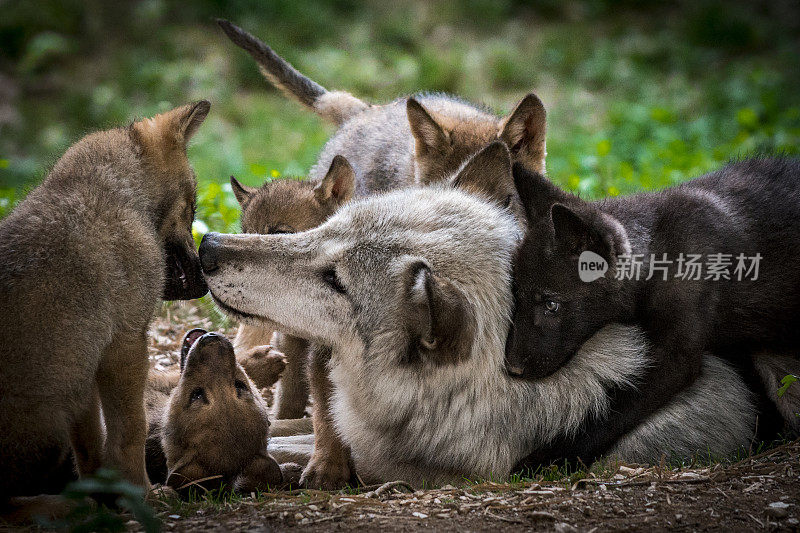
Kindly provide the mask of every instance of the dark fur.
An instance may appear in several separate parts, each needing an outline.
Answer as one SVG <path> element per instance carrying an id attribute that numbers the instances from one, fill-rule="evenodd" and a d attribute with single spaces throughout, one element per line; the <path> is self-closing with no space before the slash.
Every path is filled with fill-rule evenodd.
<path id="1" fill-rule="evenodd" d="M 743 160 L 697 179 L 660 192 L 586 202 L 555 187 L 541 175 L 531 174 L 517 165 L 514 178 L 530 221 L 530 230 L 520 250 L 514 273 L 516 306 L 514 322 L 507 345 L 506 365 L 525 379 L 541 379 L 564 365 L 587 339 L 605 325 L 613 322 L 642 324 L 651 339 L 654 364 L 638 389 L 611 390 L 614 418 L 585 421 L 583 435 L 575 441 L 560 442 L 530 458 L 530 463 L 546 462 L 564 457 L 589 463 L 699 376 L 702 351 L 709 350 L 728 359 L 745 371 L 752 370 L 751 355 L 760 350 L 785 353 L 795 349 L 800 338 L 800 286 L 793 268 L 800 260 L 800 161 L 784 157 Z M 711 253 L 733 254 L 732 275 L 738 253 L 762 256 L 757 280 L 723 281 L 702 280 L 694 281 L 674 279 L 678 254 L 702 254 L 704 264 Z M 586 249 L 605 257 L 610 266 L 604 277 L 587 284 L 578 277 L 578 257 Z M 628 246 L 633 254 L 644 254 L 641 280 L 614 280 L 616 257 L 625 253 Z M 659 272 L 646 281 L 650 254 L 660 258 L 665 253 L 672 262 L 666 282 Z M 546 311 L 546 300 L 556 301 L 561 306 L 556 313 Z"/>

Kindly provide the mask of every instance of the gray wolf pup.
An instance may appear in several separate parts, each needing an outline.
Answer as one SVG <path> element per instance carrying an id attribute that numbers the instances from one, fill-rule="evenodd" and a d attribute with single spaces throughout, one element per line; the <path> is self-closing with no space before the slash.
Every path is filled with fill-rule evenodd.
<path id="1" fill-rule="evenodd" d="M 367 192 L 384 191 L 413 183 L 426 184 L 450 177 L 469 157 L 493 141 L 500 140 L 506 144 L 515 160 L 535 171 L 544 172 L 545 148 L 545 114 L 543 105 L 537 96 L 531 93 L 523 98 L 508 117 L 501 118 L 462 100 L 446 94 L 418 94 L 411 97 L 403 97 L 385 105 L 368 104 L 346 92 L 328 90 L 301 74 L 263 42 L 228 21 L 218 20 L 220 26 L 234 43 L 249 53 L 259 65 L 264 76 L 275 86 L 339 128 L 323 149 L 310 174 L 312 179 L 321 180 L 336 155 L 343 155 L 354 168 L 358 178 L 356 195 L 360 196 Z"/>
<path id="2" fill-rule="evenodd" d="M 329 365 L 333 394 L 330 412 L 338 435 L 352 452 L 356 470 L 364 480 L 406 479 L 415 483 L 453 481 L 465 476 L 504 476 L 531 451 L 565 435 L 573 435 L 585 419 L 606 414 L 610 400 L 606 389 L 613 385 L 637 384 L 649 365 L 647 341 L 639 328 L 612 324 L 587 341 L 578 356 L 549 378 L 531 383 L 513 379 L 504 371 L 504 349 L 512 303 L 511 280 L 512 257 L 522 235 L 518 223 L 508 210 L 454 187 L 407 189 L 350 202 L 318 228 L 289 235 L 206 235 L 200 248 L 201 261 L 213 298 L 231 316 L 252 325 L 267 321 L 292 334 L 332 347 Z M 754 432 L 755 412 L 748 391 L 735 372 L 716 357 L 707 356 L 702 379 L 626 436 L 612 453 L 629 460 L 656 460 L 662 452 L 689 455 L 700 450 L 724 454 L 747 445 Z"/>
<path id="3" fill-rule="evenodd" d="M 207 293 L 191 232 L 195 203 L 195 177 L 186 155 L 186 144 L 208 114 L 210 103 L 203 100 L 124 127 L 90 134 L 68 149 L 44 180 L 0 225 L 0 316 L 5 317 L 0 337 L 0 504 L 13 495 L 30 493 L 72 446 L 80 475 L 89 473 L 102 464 L 118 469 L 132 483 L 147 486 L 144 452 L 147 431 L 143 398 L 148 369 L 146 334 L 155 309 L 162 299 L 194 299 Z"/>
<path id="4" fill-rule="evenodd" d="M 651 365 L 644 378 L 645 387 L 612 389 L 612 416 L 593 418 L 581 432 L 592 437 L 553 443 L 551 450 L 540 450 L 533 463 L 548 463 L 557 458 L 590 462 L 610 448 L 615 441 L 700 376 L 704 351 L 721 354 L 734 365 L 747 365 L 746 375 L 755 376 L 751 355 L 759 350 L 795 354 L 800 336 L 800 285 L 791 266 L 800 262 L 800 160 L 787 158 L 756 158 L 732 163 L 717 171 L 662 191 L 588 202 L 555 187 L 547 178 L 518 167 L 514 178 L 528 211 L 529 229 L 515 264 L 516 309 L 506 357 L 509 370 L 526 379 L 542 379 L 567 362 L 585 341 L 609 323 L 641 324 L 652 344 Z M 610 266 L 603 276 L 589 283 L 579 279 L 579 258 L 588 251 Z M 617 268 L 625 258 L 642 261 L 641 274 L 619 275 Z M 694 275 L 679 260 L 694 257 L 706 268 Z M 727 268 L 715 276 L 711 269 L 714 256 Z M 749 274 L 737 268 L 752 269 L 755 256 L 759 258 L 758 268 Z M 774 420 L 782 425 L 782 418 L 775 413 Z"/>

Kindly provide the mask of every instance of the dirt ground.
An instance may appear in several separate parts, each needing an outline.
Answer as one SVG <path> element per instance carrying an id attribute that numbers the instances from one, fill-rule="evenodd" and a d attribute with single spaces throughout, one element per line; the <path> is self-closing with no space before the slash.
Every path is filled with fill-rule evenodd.
<path id="1" fill-rule="evenodd" d="M 266 531 L 298 528 L 307 531 L 348 530 L 380 530 L 393 531 L 426 530 L 495 531 L 499 528 L 566 532 L 620 530 L 645 531 L 671 530 L 684 531 L 742 531 L 765 530 L 800 531 L 800 441 L 795 441 L 727 466 L 719 464 L 709 468 L 671 470 L 620 465 L 615 473 L 604 477 L 590 477 L 570 483 L 559 482 L 510 485 L 488 483 L 462 488 L 447 486 L 439 489 L 411 492 L 401 484 L 349 494 L 309 491 L 275 494 L 255 500 L 246 498 L 235 504 L 224 504 L 217 510 L 201 508 L 183 516 L 166 509 L 161 514 L 166 531 Z"/>

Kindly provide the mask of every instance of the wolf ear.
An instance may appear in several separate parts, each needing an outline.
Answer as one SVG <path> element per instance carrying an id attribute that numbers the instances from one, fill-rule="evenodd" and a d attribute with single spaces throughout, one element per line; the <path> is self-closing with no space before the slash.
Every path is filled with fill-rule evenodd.
<path id="1" fill-rule="evenodd" d="M 515 159 L 521 162 L 529 169 L 543 174 L 545 170 L 546 149 L 545 145 L 546 123 L 546 111 L 540 99 L 533 93 L 529 93 L 519 103 L 510 115 L 504 119 L 501 125 L 500 138 L 506 143 Z"/>
<path id="2" fill-rule="evenodd" d="M 234 194 L 241 207 L 244 208 L 251 199 L 256 190 L 255 188 L 248 187 L 243 185 L 231 174 L 230 179 L 231 186 Z"/>
<path id="3" fill-rule="evenodd" d="M 157 115 L 150 119 L 146 119 L 136 122 L 131 126 L 138 135 L 141 142 L 148 146 L 152 147 L 175 146 L 176 142 L 178 146 L 185 148 L 188 142 L 205 119 L 210 109 L 210 103 L 204 99 L 195 103 L 185 105 Z"/>
<path id="4" fill-rule="evenodd" d="M 587 250 L 594 252 L 606 259 L 611 267 L 616 266 L 616 259 L 618 255 L 630 254 L 631 248 L 624 227 L 614 218 L 601 212 L 588 209 L 584 212 L 577 211 L 563 204 L 557 203 L 551 207 L 551 217 L 556 244 L 561 250 L 571 255 L 578 255 Z"/>
<path id="5" fill-rule="evenodd" d="M 344 156 L 336 155 L 333 160 L 329 169 L 326 175 L 322 180 L 314 189 L 315 198 L 321 205 L 331 204 L 337 207 L 349 201 L 353 196 L 355 184 L 355 173 L 352 167 Z"/>
<path id="6" fill-rule="evenodd" d="M 438 365 L 447 364 L 456 364 L 465 358 L 469 357 L 476 328 L 476 320 L 471 307 L 462 291 L 447 280 L 433 274 L 428 265 L 422 261 L 416 261 L 409 267 L 407 279 L 407 293 L 409 314 L 408 321 L 411 339 L 408 349 L 406 362 L 428 361 Z"/>
<path id="7" fill-rule="evenodd" d="M 210 101 L 202 100 L 177 109 L 182 112 L 178 127 L 179 132 L 183 139 L 184 143 L 188 143 L 189 139 L 194 135 L 199 127 L 205 121 L 210 109 Z"/>
<path id="8" fill-rule="evenodd" d="M 476 154 L 466 163 L 453 180 L 453 186 L 469 192 L 484 194 L 499 205 L 507 207 L 517 196 L 513 180 L 510 153 L 504 143 L 497 141 L 492 143 Z"/>
<path id="9" fill-rule="evenodd" d="M 553 184 L 548 178 L 541 174 L 527 169 L 523 164 L 516 162 L 513 166 L 512 171 L 515 188 L 518 193 L 528 219 L 532 222 L 543 217 L 549 216 L 551 208 L 555 202 L 564 203 L 572 201 L 580 201 L 579 198 Z"/>
<path id="10" fill-rule="evenodd" d="M 414 98 L 407 99 L 407 115 L 411 131 L 415 140 L 416 152 L 417 157 L 425 157 L 432 153 L 442 152 L 449 143 L 448 136 L 442 127 L 420 103 Z"/>

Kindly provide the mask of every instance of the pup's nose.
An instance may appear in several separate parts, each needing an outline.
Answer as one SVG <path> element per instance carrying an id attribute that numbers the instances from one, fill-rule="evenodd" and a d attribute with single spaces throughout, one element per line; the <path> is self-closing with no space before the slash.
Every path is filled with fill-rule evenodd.
<path id="1" fill-rule="evenodd" d="M 218 269 L 218 240 L 219 234 L 214 232 L 205 234 L 202 240 L 198 252 L 199 252 L 201 267 L 204 274 L 210 274 Z"/>

